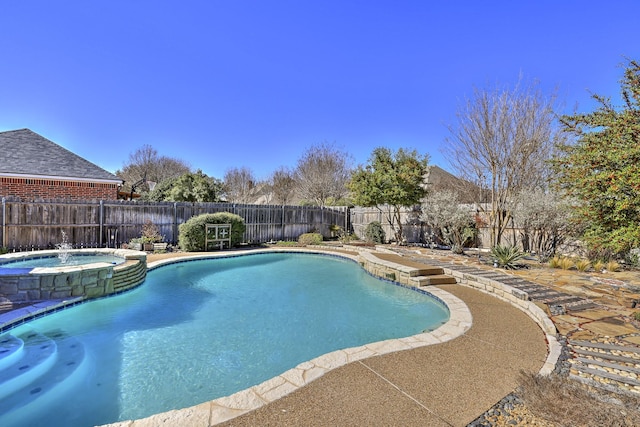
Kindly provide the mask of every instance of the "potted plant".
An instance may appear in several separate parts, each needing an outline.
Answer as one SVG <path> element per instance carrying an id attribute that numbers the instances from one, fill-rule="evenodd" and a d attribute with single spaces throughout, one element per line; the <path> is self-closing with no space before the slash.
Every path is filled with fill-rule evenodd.
<path id="1" fill-rule="evenodd" d="M 142 243 L 142 239 L 141 237 L 137 237 L 130 240 L 127 248 L 133 250 L 142 251 L 143 248 Z"/>
<path id="2" fill-rule="evenodd" d="M 133 239 L 130 242 L 131 245 L 136 247 L 137 250 L 154 251 L 154 245 L 163 241 L 163 237 L 160 233 L 156 225 L 150 220 L 146 220 L 142 227 L 141 237 Z"/>

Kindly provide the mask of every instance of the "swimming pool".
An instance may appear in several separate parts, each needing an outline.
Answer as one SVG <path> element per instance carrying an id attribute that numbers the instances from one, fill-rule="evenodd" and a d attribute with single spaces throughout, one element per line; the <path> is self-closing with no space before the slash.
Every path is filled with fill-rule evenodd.
<path id="1" fill-rule="evenodd" d="M 126 294 L 85 304 L 19 327 L 2 336 L 1 341 L 16 337 L 23 340 L 22 353 L 34 354 L 28 363 L 14 355 L 14 370 L 29 365 L 25 370 L 41 371 L 26 377 L 1 378 L 9 369 L 0 370 L 0 414 L 0 425 L 52 425 L 52 412 L 58 425 L 75 426 L 100 424 L 141 417 L 171 409 L 189 406 L 236 392 L 275 376 L 306 360 L 331 351 L 396 337 L 404 337 L 437 327 L 448 320 L 448 311 L 442 304 L 423 294 L 373 278 L 353 262 L 320 255 L 269 253 L 172 264 L 149 272 L 144 286 Z M 45 353 L 35 357 L 34 347 Z M 58 352 L 56 360 L 44 356 Z"/>

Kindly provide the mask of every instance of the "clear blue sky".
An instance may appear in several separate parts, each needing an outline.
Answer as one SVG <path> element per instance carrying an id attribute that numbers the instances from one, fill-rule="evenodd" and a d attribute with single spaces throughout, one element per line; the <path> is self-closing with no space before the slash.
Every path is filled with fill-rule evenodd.
<path id="1" fill-rule="evenodd" d="M 462 101 L 477 88 L 491 88 L 498 84 L 514 84 L 521 74 L 527 79 L 537 79 L 548 94 L 556 88 L 569 113 L 576 104 L 581 112 L 593 110 L 590 92 L 618 98 L 624 56 L 640 61 L 640 2 L 635 0 L 589 1 L 350 1 L 243 1 L 193 0 L 189 1 L 95 0 L 7 0 L 0 2 L 0 131 L 29 128 L 112 172 L 122 167 L 131 153 L 144 144 L 150 144 L 162 155 L 178 158 L 219 179 L 227 168 L 247 166 L 261 179 L 282 165 L 292 167 L 309 146 L 327 141 L 352 154 L 356 164 L 365 163 L 376 146 L 414 148 L 431 156 L 431 163 L 449 168 L 440 151 Z"/>

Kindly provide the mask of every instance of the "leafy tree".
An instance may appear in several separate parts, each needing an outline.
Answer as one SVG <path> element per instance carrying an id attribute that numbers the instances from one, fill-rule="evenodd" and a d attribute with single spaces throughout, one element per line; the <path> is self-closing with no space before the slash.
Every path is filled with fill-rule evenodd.
<path id="1" fill-rule="evenodd" d="M 566 131 L 575 137 L 574 144 L 564 144 L 559 147 L 559 153 L 553 162 L 557 186 L 567 194 L 576 198 L 580 202 L 575 208 L 573 218 L 584 227 L 584 239 L 592 250 L 621 254 L 640 246 L 640 63 L 629 59 L 621 83 L 621 91 L 624 104 L 618 108 L 614 107 L 609 98 L 597 95 L 592 95 L 599 105 L 595 112 L 562 116 L 561 121 Z"/>
<path id="2" fill-rule="evenodd" d="M 353 174 L 348 186 L 352 194 L 353 201 L 357 205 L 367 207 L 375 207 L 383 213 L 394 233 L 395 242 L 401 243 L 403 239 L 402 208 L 408 208 L 418 204 L 427 193 L 424 183 L 424 177 L 427 171 L 428 156 L 419 154 L 414 150 L 399 149 L 395 154 L 386 148 L 380 147 L 374 150 L 366 166 L 359 166 Z"/>
<path id="3" fill-rule="evenodd" d="M 525 86 L 518 84 L 512 89 L 497 88 L 491 91 L 475 90 L 473 98 L 467 100 L 457 113 L 458 125 L 449 127 L 452 137 L 447 139 L 448 145 L 445 155 L 461 177 L 471 182 L 476 182 L 482 190 L 486 189 L 490 197 L 489 224 L 491 231 L 491 246 L 499 244 L 512 219 L 511 205 L 514 195 L 523 189 L 546 186 L 549 173 L 548 161 L 552 155 L 553 147 L 563 135 L 556 123 L 554 112 L 555 97 L 545 97 L 535 83 Z M 484 203 L 479 207 L 484 210 Z"/>
<path id="4" fill-rule="evenodd" d="M 252 171 L 246 167 L 242 167 L 240 168 L 232 168 L 227 170 L 224 175 L 223 182 L 223 190 L 227 201 L 233 203 L 249 203 L 253 202 L 257 194 L 257 186 L 255 177 Z"/>
<path id="5" fill-rule="evenodd" d="M 453 253 L 463 253 L 463 247 L 475 237 L 475 223 L 473 219 L 473 211 L 461 204 L 459 195 L 455 192 L 447 190 L 443 190 L 429 194 L 422 204 L 422 220 L 441 236 L 443 241 L 450 246 Z"/>
<path id="6" fill-rule="evenodd" d="M 347 193 L 347 184 L 349 180 L 351 171 L 351 156 L 330 144 L 323 143 L 309 148 L 298 161 L 294 174 L 298 196 L 302 199 L 319 206 L 325 206 L 331 200 L 341 200 Z"/>
<path id="7" fill-rule="evenodd" d="M 160 185 L 156 186 L 152 192 L 148 195 L 148 199 L 154 201 L 174 201 L 197 202 L 215 202 L 220 200 L 220 195 L 222 191 L 222 183 L 218 180 L 205 174 L 200 169 L 194 173 L 186 173 L 176 178 L 165 179 Z"/>
<path id="8" fill-rule="evenodd" d="M 150 190 L 148 182 L 152 182 L 159 184 L 168 179 L 175 178 L 183 174 L 190 172 L 190 168 L 184 161 L 177 159 L 159 155 L 157 150 L 147 144 L 130 154 L 128 161 L 121 170 L 116 171 L 116 175 L 125 181 L 123 191 L 132 191 L 131 186 L 138 182 L 140 183 L 135 189 L 136 193 L 140 193 L 144 196 Z M 143 179 L 147 182 L 141 182 Z"/>

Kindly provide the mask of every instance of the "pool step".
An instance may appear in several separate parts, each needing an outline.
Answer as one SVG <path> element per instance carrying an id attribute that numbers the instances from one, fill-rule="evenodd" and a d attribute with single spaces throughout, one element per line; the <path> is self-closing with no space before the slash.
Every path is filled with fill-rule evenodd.
<path id="1" fill-rule="evenodd" d="M 0 426 L 9 412 L 13 413 L 17 410 L 49 394 L 50 391 L 59 387 L 72 376 L 85 359 L 85 353 L 84 346 L 77 339 L 66 336 L 58 331 L 53 331 L 46 334 L 34 332 L 25 333 L 13 338 L 23 341 L 23 347 L 19 358 L 7 368 L 0 370 Z M 7 339 L 11 340 L 8 335 L 4 335 L 2 340 Z"/>
<path id="2" fill-rule="evenodd" d="M 410 277 L 429 276 L 442 275 L 444 274 L 444 270 L 440 267 L 435 267 L 429 266 L 427 267 L 421 267 L 417 269 L 410 272 Z"/>
<path id="3" fill-rule="evenodd" d="M 12 365 L 16 360 L 20 358 L 24 347 L 24 341 L 12 335 L 7 334 L 0 336 L 0 372 L 6 368 Z"/>
<path id="4" fill-rule="evenodd" d="M 457 283 L 456 279 L 452 276 L 441 274 L 433 274 L 435 275 L 413 277 L 412 280 L 414 282 L 420 287 L 434 285 L 453 284 Z"/>
<path id="5" fill-rule="evenodd" d="M 0 371 L 0 401 L 25 385 L 35 380 L 39 377 L 47 372 L 55 362 L 56 356 L 56 343 L 48 337 L 36 332 L 27 332 L 15 338 L 23 342 L 23 347 L 19 353 L 20 358 L 16 357 L 14 362 Z"/>

